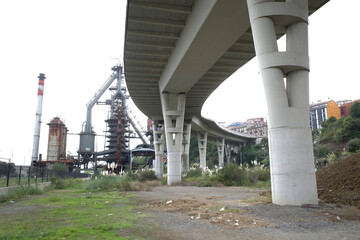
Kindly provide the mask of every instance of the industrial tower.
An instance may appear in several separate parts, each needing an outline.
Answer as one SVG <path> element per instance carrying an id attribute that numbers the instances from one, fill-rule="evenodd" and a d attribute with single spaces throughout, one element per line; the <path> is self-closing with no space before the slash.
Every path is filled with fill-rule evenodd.
<path id="1" fill-rule="evenodd" d="M 126 100 L 130 97 L 126 94 L 127 90 L 123 81 L 122 70 L 122 66 L 118 65 L 112 68 L 113 73 L 88 103 L 87 105 L 87 115 L 80 134 L 80 142 L 78 154 L 78 163 L 88 169 L 88 163 L 93 162 L 96 170 L 97 161 L 105 161 L 107 164 L 107 168 L 109 171 L 117 173 L 123 170 L 130 161 L 130 155 L 129 144 L 130 138 L 133 133 L 130 129 L 130 125 L 132 126 L 138 136 L 144 144 L 148 144 L 148 140 L 143 129 L 139 124 L 132 112 L 128 107 Z M 105 121 L 107 125 L 106 136 L 106 145 L 104 150 L 99 152 L 95 152 L 94 147 L 96 134 L 93 129 L 91 121 L 92 117 L 92 109 L 95 104 L 110 105 L 109 116 Z M 108 99 L 104 102 L 99 102 L 100 97 L 108 90 L 112 92 L 111 99 Z M 111 84 L 116 80 L 116 87 L 111 87 Z"/>

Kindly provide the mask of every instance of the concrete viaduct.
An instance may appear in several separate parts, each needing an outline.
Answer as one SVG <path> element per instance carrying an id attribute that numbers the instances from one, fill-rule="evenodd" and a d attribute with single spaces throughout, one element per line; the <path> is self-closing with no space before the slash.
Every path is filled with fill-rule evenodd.
<path id="1" fill-rule="evenodd" d="M 224 138 L 230 138 L 230 134 L 218 129 L 201 117 L 201 107 L 209 95 L 227 78 L 256 55 L 263 82 L 269 115 L 268 119 L 271 179 L 273 203 L 283 205 L 317 204 L 318 202 L 308 110 L 309 100 L 308 16 L 325 4 L 328 0 L 205 0 L 128 0 L 126 23 L 124 63 L 127 85 L 133 101 L 142 112 L 154 120 L 155 151 L 158 155 L 163 151 L 165 139 L 168 153 L 168 184 L 173 184 L 181 181 L 182 158 L 186 157 L 186 149 L 191 129 L 197 130 L 198 141 L 206 142 L 206 129 L 216 128 L 209 132 L 215 132 L 221 149 Z M 286 51 L 280 52 L 277 45 L 277 39 L 286 33 Z M 238 142 L 248 142 L 249 138 L 238 136 Z"/>

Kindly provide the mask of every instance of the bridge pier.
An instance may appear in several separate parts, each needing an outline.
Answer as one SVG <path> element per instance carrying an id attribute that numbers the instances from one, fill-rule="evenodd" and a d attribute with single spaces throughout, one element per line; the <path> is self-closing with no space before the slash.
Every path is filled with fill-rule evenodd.
<path id="1" fill-rule="evenodd" d="M 230 165 L 231 161 L 231 144 L 229 143 L 228 142 L 225 146 L 225 152 L 227 161 L 227 165 Z"/>
<path id="2" fill-rule="evenodd" d="M 317 204 L 318 202 L 311 134 L 309 123 L 309 69 L 308 46 L 308 0 L 288 0 L 284 2 L 271 2 L 267 0 L 247 0 L 251 25 L 256 53 L 263 82 L 269 117 L 268 122 L 272 195 L 273 203 L 283 205 Z M 278 52 L 276 30 L 280 29 L 286 32 L 286 52 Z"/>
<path id="3" fill-rule="evenodd" d="M 200 166 L 202 168 L 206 168 L 206 161 L 207 143 L 207 137 L 208 133 L 206 132 L 199 132 L 197 133 L 198 145 L 199 150 Z"/>
<path id="4" fill-rule="evenodd" d="M 223 168 L 224 166 L 224 150 L 225 142 L 225 138 L 220 139 L 222 140 L 216 139 L 218 155 L 219 163 L 219 168 Z"/>
<path id="5" fill-rule="evenodd" d="M 185 103 L 186 95 L 183 93 L 178 94 L 165 92 L 161 94 L 161 99 L 162 111 L 164 120 L 166 140 L 168 162 L 167 163 L 167 174 L 168 172 L 167 181 L 168 185 L 170 185 L 181 182 L 181 169 L 182 171 L 181 156 L 184 119 L 185 107 Z"/>
<path id="6" fill-rule="evenodd" d="M 191 128 L 191 122 L 184 124 L 183 134 L 182 147 L 182 156 L 181 154 L 182 160 L 182 171 L 186 173 L 189 171 L 189 154 L 190 146 Z"/>
<path id="7" fill-rule="evenodd" d="M 163 177 L 163 157 L 165 142 L 165 137 L 163 125 L 158 121 L 153 121 L 153 135 L 154 139 L 155 159 L 155 173 L 157 177 L 159 179 Z"/>

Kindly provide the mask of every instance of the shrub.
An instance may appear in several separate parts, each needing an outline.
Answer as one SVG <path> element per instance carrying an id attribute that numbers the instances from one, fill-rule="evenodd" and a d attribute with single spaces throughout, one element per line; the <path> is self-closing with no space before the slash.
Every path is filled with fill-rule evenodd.
<path id="1" fill-rule="evenodd" d="M 72 187 L 75 185 L 80 183 L 81 182 L 80 178 L 79 180 L 71 178 L 67 178 L 63 179 L 58 177 L 52 176 L 50 180 L 52 184 L 55 189 L 64 189 Z"/>
<path id="2" fill-rule="evenodd" d="M 335 163 L 335 162 L 337 158 L 336 154 L 333 152 L 332 152 L 328 154 L 325 159 L 326 159 L 328 163 L 332 164 Z"/>
<path id="3" fill-rule="evenodd" d="M 265 159 L 261 162 L 265 168 L 270 168 L 270 160 L 268 155 L 266 158 L 265 156 Z"/>
<path id="4" fill-rule="evenodd" d="M 218 178 L 219 182 L 220 182 L 227 186 L 235 186 L 248 185 L 249 181 L 247 177 L 246 170 L 242 169 L 238 166 L 234 164 L 226 166 L 218 171 Z"/>
<path id="5" fill-rule="evenodd" d="M 201 177 L 202 175 L 202 168 L 198 167 L 196 168 L 191 168 L 187 174 L 186 175 L 187 178 L 196 177 Z"/>
<path id="6" fill-rule="evenodd" d="M 216 175 L 209 175 L 201 177 L 200 182 L 196 185 L 199 187 L 210 187 L 214 186 L 219 185 L 219 183 L 218 176 Z"/>
<path id="7" fill-rule="evenodd" d="M 67 166 L 63 164 L 59 163 L 55 163 L 55 165 L 54 163 L 51 169 L 52 175 L 53 175 L 64 178 L 68 173 L 68 171 L 69 171 Z"/>
<path id="8" fill-rule="evenodd" d="M 140 182 L 144 182 L 148 181 L 157 180 L 157 178 L 155 174 L 155 171 L 151 170 L 144 170 L 146 171 L 142 171 L 139 176 L 139 180 Z"/>
<path id="9" fill-rule="evenodd" d="M 355 138 L 351 140 L 347 143 L 346 148 L 347 151 L 350 152 L 354 153 L 358 151 L 359 149 L 360 151 L 360 140 L 359 138 Z"/>

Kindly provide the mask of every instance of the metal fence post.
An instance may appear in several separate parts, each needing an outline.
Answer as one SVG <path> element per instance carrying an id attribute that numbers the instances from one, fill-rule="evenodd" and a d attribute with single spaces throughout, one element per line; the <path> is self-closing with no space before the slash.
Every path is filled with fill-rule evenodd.
<path id="1" fill-rule="evenodd" d="M 22 167 L 20 164 L 19 169 L 19 186 L 21 183 L 21 173 Z"/>
<path id="2" fill-rule="evenodd" d="M 35 167 L 35 183 L 37 184 L 38 171 L 38 167 Z"/>
<path id="3" fill-rule="evenodd" d="M 31 171 L 31 166 L 29 166 L 28 177 L 28 185 L 30 185 Z"/>
<path id="4" fill-rule="evenodd" d="M 8 188 L 9 184 L 10 170 L 10 162 L 8 165 L 7 179 L 7 185 L 6 185 Z"/>

